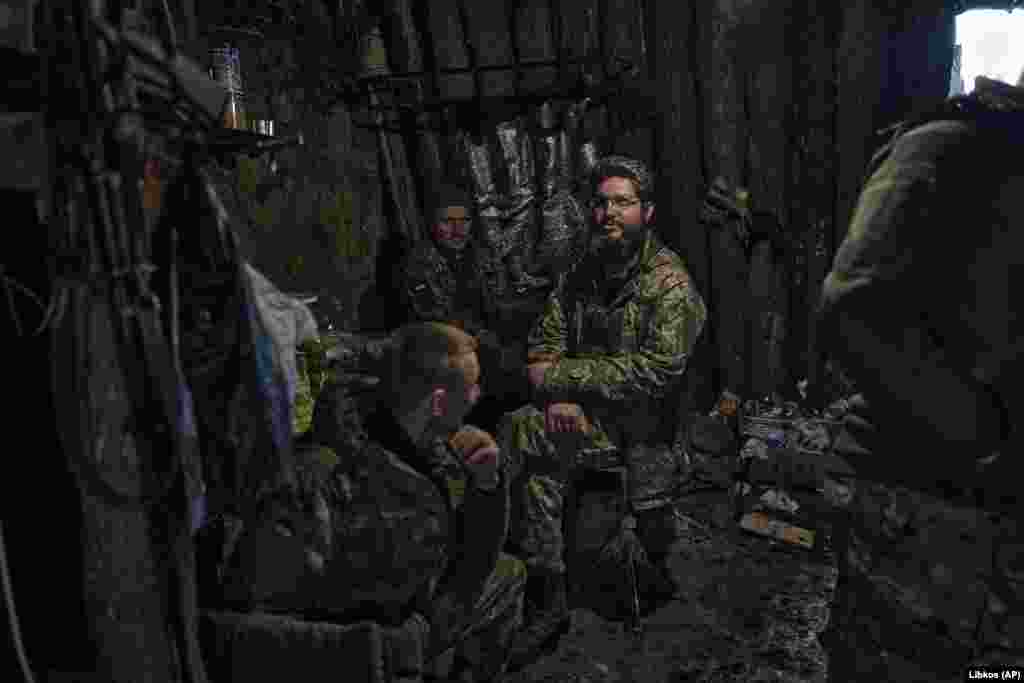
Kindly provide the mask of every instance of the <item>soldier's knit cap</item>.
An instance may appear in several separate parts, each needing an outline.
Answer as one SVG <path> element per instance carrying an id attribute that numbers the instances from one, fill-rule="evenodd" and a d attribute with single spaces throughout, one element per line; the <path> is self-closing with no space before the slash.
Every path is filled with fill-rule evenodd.
<path id="1" fill-rule="evenodd" d="M 468 209 L 473 207 L 474 203 L 472 193 L 467 189 L 459 185 L 447 183 L 438 183 L 432 189 L 432 193 L 428 200 L 435 210 L 440 210 L 447 207 L 456 206 L 466 207 Z"/>
<path id="2" fill-rule="evenodd" d="M 591 173 L 591 181 L 593 186 L 610 177 L 623 177 L 632 179 L 636 185 L 638 196 L 644 200 L 649 199 L 653 193 L 654 187 L 654 178 L 646 165 L 636 159 L 619 155 L 612 155 L 601 158 L 597 161 Z"/>

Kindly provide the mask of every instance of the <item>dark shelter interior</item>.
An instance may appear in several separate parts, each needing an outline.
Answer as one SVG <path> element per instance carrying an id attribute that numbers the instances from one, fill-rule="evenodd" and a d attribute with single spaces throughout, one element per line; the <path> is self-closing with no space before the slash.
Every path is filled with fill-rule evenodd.
<path id="1" fill-rule="evenodd" d="M 971 101 L 944 110 L 955 66 L 955 17 L 972 9 L 1017 10 L 1022 2 L 774 0 L 0 0 L 0 45 L 7 79 L 0 86 L 0 190 L 9 240 L 2 252 L 0 317 L 11 375 L 6 423 L 18 438 L 0 494 L 0 583 L 4 621 L 0 665 L 5 681 L 136 683 L 526 681 L 943 681 L 1024 672 L 1024 539 L 1013 482 L 1020 481 L 1013 274 L 1024 207 L 1012 204 L 1024 157 L 1017 133 L 985 138 L 1006 119 L 1024 137 L 1024 95 L 989 81 L 999 115 L 974 117 Z M 893 336 L 871 329 L 880 349 L 823 320 L 823 282 L 838 282 L 842 250 L 871 219 L 870 178 L 906 167 L 896 123 L 953 119 L 976 125 L 974 165 L 948 163 L 970 185 L 962 204 L 996 207 L 989 213 L 876 211 L 930 234 L 865 256 L 942 251 L 971 215 L 970 233 L 1001 225 L 1008 241 L 972 242 L 935 296 L 968 291 L 986 306 L 945 299 L 968 333 L 950 334 L 915 309 Z M 416 383 L 399 362 L 405 325 L 436 320 L 473 336 L 480 385 L 442 446 L 461 466 L 396 464 L 403 448 L 422 448 L 396 407 Z M 601 342 L 590 346 L 566 290 L 590 273 L 602 224 L 635 208 L 653 251 L 636 250 L 630 287 L 603 292 Z M 950 392 L 907 389 L 871 375 L 893 349 L 935 351 L 907 374 L 925 379 L 941 349 L 972 349 L 959 378 L 993 400 L 975 414 Z M 550 437 L 552 404 L 583 406 L 560 415 L 610 437 L 550 439 L 567 463 L 558 478 L 535 479 L 524 461 L 544 450 L 522 416 L 532 405 Z M 439 588 L 428 580 L 426 526 L 468 539 L 489 495 L 508 497 L 494 544 L 446 546 Z M 558 508 L 562 589 L 530 559 L 528 531 L 548 503 Z M 654 327 L 653 265 L 676 268 L 690 325 Z M 472 607 L 449 609 L 444 585 L 486 563 Z M 493 444 L 500 454 L 497 495 L 467 463 Z M 565 614 L 539 638 L 526 638 L 558 591 L 566 593 Z M 628 357 L 623 381 L 585 374 L 588 360 Z M 660 456 L 616 422 L 651 417 Z M 974 439 L 993 414 L 999 443 Z M 991 277 L 983 287 L 988 257 L 1012 262 Z M 442 491 L 444 515 L 421 502 Z M 578 340 L 549 357 L 557 335 Z M 538 481 L 560 493 L 530 497 Z M 867 370 L 839 351 L 856 347 Z M 618 388 L 635 383 L 647 404 Z"/>

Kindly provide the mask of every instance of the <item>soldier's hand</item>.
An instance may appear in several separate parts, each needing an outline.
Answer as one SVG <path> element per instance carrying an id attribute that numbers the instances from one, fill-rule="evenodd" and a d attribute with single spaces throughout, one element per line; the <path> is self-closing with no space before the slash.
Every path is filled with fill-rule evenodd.
<path id="1" fill-rule="evenodd" d="M 550 433 L 579 433 L 586 434 L 590 432 L 590 425 L 580 405 L 575 403 L 556 402 L 548 405 L 545 412 L 545 422 L 546 430 Z"/>
<path id="2" fill-rule="evenodd" d="M 471 425 L 464 425 L 450 440 L 450 444 L 467 469 L 473 477 L 476 484 L 482 488 L 489 489 L 497 485 L 498 473 L 501 462 L 501 452 L 494 438 L 487 432 Z"/>

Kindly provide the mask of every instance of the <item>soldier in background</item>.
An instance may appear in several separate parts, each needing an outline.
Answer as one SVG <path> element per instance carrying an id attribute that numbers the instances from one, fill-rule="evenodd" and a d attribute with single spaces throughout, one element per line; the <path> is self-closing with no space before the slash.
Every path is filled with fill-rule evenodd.
<path id="1" fill-rule="evenodd" d="M 522 373 L 525 357 L 525 348 L 498 334 L 497 305 L 489 293 L 483 272 L 487 249 L 480 241 L 473 210 L 474 202 L 468 191 L 458 186 L 441 184 L 430 198 L 434 206 L 428 237 L 415 245 L 406 259 L 401 290 L 406 307 L 406 318 L 411 321 L 443 321 L 452 323 L 477 337 L 480 343 L 480 359 L 485 380 L 484 397 L 469 419 L 475 424 L 494 429 L 502 413 L 520 406 L 528 399 Z"/>
<path id="2" fill-rule="evenodd" d="M 412 249 L 405 262 L 403 294 L 409 321 L 459 321 L 468 329 L 483 327 L 491 308 L 485 296 L 479 271 L 479 249 L 473 230 L 472 199 L 466 190 L 452 185 L 441 185 L 430 198 L 433 203 L 433 213 L 430 218 L 428 239 L 420 240 Z"/>
<path id="3" fill-rule="evenodd" d="M 672 446 L 675 420 L 666 420 L 666 401 L 680 384 L 689 356 L 706 320 L 706 309 L 680 257 L 663 244 L 653 229 L 652 175 L 636 160 L 612 156 L 598 161 L 591 177 L 595 192 L 592 208 L 594 231 L 589 253 L 549 297 L 546 308 L 530 336 L 528 376 L 535 393 L 535 403 L 505 417 L 500 433 L 501 444 L 518 472 L 513 495 L 521 497 L 522 513 L 514 522 L 514 538 L 531 572 L 526 597 L 531 606 L 527 627 L 514 648 L 514 661 L 527 657 L 565 627 L 568 617 L 562 523 L 569 467 L 576 454 L 562 444 L 561 434 L 579 435 L 567 443 L 586 448 L 618 447 L 638 474 L 645 472 L 634 485 L 652 499 L 673 484 L 682 467 Z M 657 539 L 657 515 L 652 515 L 648 529 L 640 520 L 650 556 L 664 556 L 671 539 Z M 633 460 L 641 451 L 649 456 L 641 463 Z"/>
<path id="4" fill-rule="evenodd" d="M 824 284 L 821 329 L 822 343 L 859 389 L 834 448 L 857 472 L 854 495 L 844 508 L 847 527 L 837 543 L 840 575 L 829 631 L 822 640 L 829 653 L 831 681 L 903 680 L 960 681 L 974 663 L 1024 664 L 1024 537 L 1021 525 L 1021 436 L 1011 417 L 1020 390 L 1022 321 L 1017 283 L 1024 272 L 1024 88 L 980 78 L 972 95 L 951 99 L 937 112 L 898 127 L 892 141 L 876 156 L 845 239 Z"/>

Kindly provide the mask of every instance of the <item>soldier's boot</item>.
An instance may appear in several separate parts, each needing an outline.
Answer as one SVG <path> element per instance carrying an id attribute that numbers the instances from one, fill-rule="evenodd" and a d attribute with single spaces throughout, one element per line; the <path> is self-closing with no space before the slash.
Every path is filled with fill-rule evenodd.
<path id="1" fill-rule="evenodd" d="M 642 612 L 646 614 L 671 600 L 680 596 L 681 588 L 670 563 L 674 550 L 682 541 L 675 532 L 674 509 L 671 505 L 641 513 L 641 536 L 649 564 L 654 570 L 646 579 L 643 586 L 644 593 L 641 597 Z"/>
<path id="2" fill-rule="evenodd" d="M 553 651 L 562 635 L 569 629 L 570 617 L 565 573 L 531 568 L 526 587 L 526 598 L 528 610 L 524 627 L 514 639 L 510 648 L 509 671 L 517 671 L 528 665 L 543 655 Z"/>
<path id="3" fill-rule="evenodd" d="M 652 552 L 648 554 L 648 559 L 653 570 L 652 575 L 648 576 L 642 587 L 643 592 L 641 596 L 641 615 L 646 616 L 674 599 L 681 597 L 682 590 L 669 565 L 668 560 L 670 556 L 668 553 Z"/>

